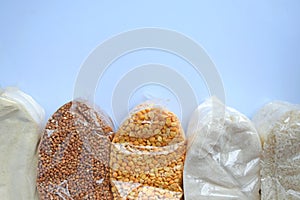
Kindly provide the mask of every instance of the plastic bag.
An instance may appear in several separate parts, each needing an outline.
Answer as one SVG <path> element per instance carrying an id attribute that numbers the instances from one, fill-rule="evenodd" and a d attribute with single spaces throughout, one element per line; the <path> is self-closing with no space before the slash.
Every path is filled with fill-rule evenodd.
<path id="1" fill-rule="evenodd" d="M 35 183 L 36 179 L 37 157 L 37 153 L 36 149 L 41 135 L 44 117 L 44 110 L 28 95 L 15 88 L 9 88 L 2 90 L 0 88 L 0 198 L 7 200 L 31 200 L 38 199 Z"/>
<path id="2" fill-rule="evenodd" d="M 263 145 L 261 179 L 261 191 L 263 200 L 272 199 L 300 199 L 300 105 L 294 105 L 284 102 L 271 102 L 260 109 L 253 119 L 253 120 L 262 139 Z"/>
<path id="3" fill-rule="evenodd" d="M 215 199 L 259 199 L 260 179 L 259 171 L 260 169 L 260 161 L 261 145 L 259 136 L 251 122 L 248 118 L 235 110 L 224 106 L 216 97 L 211 97 L 198 107 L 194 112 L 190 120 L 187 133 L 188 139 L 188 147 L 184 169 L 184 194 L 186 200 Z"/>
<path id="4" fill-rule="evenodd" d="M 149 103 L 145 103 L 138 106 L 131 112 L 129 117 L 125 119 L 116 133 L 112 143 L 110 163 L 111 171 L 111 181 L 114 198 L 118 200 L 122 199 L 127 200 L 140 200 L 149 199 L 153 200 L 160 199 L 181 199 L 183 194 L 182 185 L 182 174 L 186 149 L 186 145 L 184 133 L 178 118 L 171 112 L 158 105 Z"/>
<path id="5" fill-rule="evenodd" d="M 93 108 L 84 102 L 75 100 L 64 105 L 55 112 L 49 120 L 46 126 L 39 148 L 39 153 L 38 174 L 37 183 L 40 199 L 44 200 L 55 199 L 79 200 L 86 199 L 112 199 L 111 189 L 109 179 L 109 167 L 110 145 L 113 134 L 113 125 L 111 119 L 101 111 Z"/>

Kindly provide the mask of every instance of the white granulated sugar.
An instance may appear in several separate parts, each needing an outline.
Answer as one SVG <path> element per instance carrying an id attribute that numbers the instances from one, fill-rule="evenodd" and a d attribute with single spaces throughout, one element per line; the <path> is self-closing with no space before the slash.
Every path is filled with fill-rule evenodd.
<path id="1" fill-rule="evenodd" d="M 300 199 L 300 108 L 299 106 L 281 102 L 273 102 L 266 105 L 255 115 L 253 120 L 255 123 L 263 141 L 263 146 L 261 178 L 262 186 L 261 185 L 262 200 L 273 199 L 283 200 L 284 199 Z"/>
<path id="2" fill-rule="evenodd" d="M 212 97 L 197 108 L 191 117 L 187 132 L 188 140 L 188 149 L 184 169 L 184 188 L 186 200 L 217 199 L 259 199 L 260 179 L 259 171 L 260 165 L 261 143 L 257 132 L 249 119 L 235 110 L 224 106 L 221 102 L 214 97 Z"/>
<path id="3" fill-rule="evenodd" d="M 38 199 L 35 184 L 36 177 L 37 159 L 36 150 L 41 133 L 41 124 L 43 121 L 44 112 L 42 108 L 34 102 L 32 98 L 17 89 L 11 88 L 0 91 L 0 199 L 19 200 L 31 200 Z"/>

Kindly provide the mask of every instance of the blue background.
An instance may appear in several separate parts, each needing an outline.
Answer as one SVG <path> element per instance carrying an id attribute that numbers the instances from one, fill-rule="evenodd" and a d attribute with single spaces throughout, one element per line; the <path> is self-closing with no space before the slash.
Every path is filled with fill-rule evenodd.
<path id="1" fill-rule="evenodd" d="M 300 95 L 299 91 L 300 81 L 300 1 L 294 0 L 283 1 L 275 0 L 258 1 L 260 0 L 244 1 L 233 0 L 225 1 L 133 1 L 73 1 L 69 0 L 59 1 L 11 1 L 1 1 L 0 6 L 0 83 L 1 87 L 16 86 L 32 96 L 46 109 L 47 118 L 60 106 L 72 99 L 74 86 L 80 66 L 92 50 L 103 41 L 121 32 L 143 27 L 157 27 L 171 29 L 186 35 L 198 43 L 204 48 L 215 64 L 222 78 L 226 95 L 226 103 L 251 117 L 259 107 L 270 100 L 283 100 L 295 103 L 300 103 Z M 118 71 L 119 67 L 128 66 L 122 70 L 141 64 L 152 62 L 168 64 L 180 72 L 186 64 L 176 57 L 157 52 L 145 51 L 124 57 L 114 64 L 112 72 L 107 74 L 99 85 L 95 101 L 110 114 L 109 99 L 105 94 L 113 89 L 110 81 L 115 79 L 113 70 Z M 201 100 L 209 96 L 201 84 L 198 91 Z M 185 77 L 197 91 L 197 87 L 193 82 L 197 77 Z"/>

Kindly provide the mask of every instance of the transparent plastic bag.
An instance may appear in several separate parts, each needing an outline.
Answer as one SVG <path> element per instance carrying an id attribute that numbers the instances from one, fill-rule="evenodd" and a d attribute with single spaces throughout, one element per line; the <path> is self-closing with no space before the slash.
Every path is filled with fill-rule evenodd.
<path id="1" fill-rule="evenodd" d="M 182 185 L 182 176 L 186 147 L 185 136 L 178 118 L 171 112 L 159 105 L 148 102 L 140 105 L 133 109 L 127 119 L 125 119 L 117 131 L 112 143 L 110 163 L 111 171 L 111 182 L 114 199 L 121 200 L 167 199 L 181 199 L 183 194 Z"/>
<path id="2" fill-rule="evenodd" d="M 48 121 L 39 147 L 39 153 L 38 174 L 37 183 L 40 199 L 66 199 L 70 200 L 95 199 L 112 199 L 112 196 L 109 177 L 109 166 L 110 146 L 113 135 L 113 124 L 110 118 L 103 112 L 90 106 L 85 101 L 76 100 L 67 103 L 57 110 Z"/>
<path id="3" fill-rule="evenodd" d="M 263 200 L 272 199 L 300 199 L 300 106 L 291 104 L 284 102 L 271 102 L 259 110 L 254 117 L 253 120 L 262 139 L 263 143 L 263 149 L 261 167 L 262 165 L 261 174 L 261 191 Z"/>
<path id="4" fill-rule="evenodd" d="M 185 162 L 183 180 L 184 178 L 184 194 L 186 200 L 215 199 L 259 199 L 260 179 L 259 171 L 260 169 L 260 164 L 261 145 L 259 136 L 251 122 L 248 118 L 235 110 L 225 106 L 216 97 L 211 97 L 198 107 L 194 112 L 190 120 L 187 133 L 188 141 L 188 147 Z"/>
<path id="5" fill-rule="evenodd" d="M 44 110 L 29 96 L 16 88 L 8 88 L 0 90 L 0 198 L 7 200 L 33 200 L 38 199 L 35 183 L 36 181 L 37 155 L 37 148 L 38 142 L 41 136 L 44 117 Z"/>

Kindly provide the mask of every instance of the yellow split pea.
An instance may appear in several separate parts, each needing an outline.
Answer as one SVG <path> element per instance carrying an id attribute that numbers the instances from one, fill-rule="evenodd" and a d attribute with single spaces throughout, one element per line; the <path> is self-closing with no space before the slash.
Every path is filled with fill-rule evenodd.
<path id="1" fill-rule="evenodd" d="M 182 187 L 182 176 L 186 147 L 185 138 L 183 130 L 178 119 L 175 114 L 159 107 L 150 107 L 138 111 L 134 113 L 127 119 L 121 125 L 114 138 L 111 150 L 110 167 L 112 190 L 114 199 L 169 199 L 181 199 L 183 194 Z"/>

